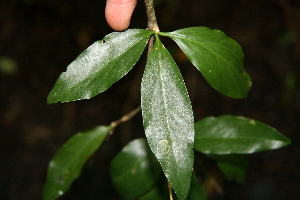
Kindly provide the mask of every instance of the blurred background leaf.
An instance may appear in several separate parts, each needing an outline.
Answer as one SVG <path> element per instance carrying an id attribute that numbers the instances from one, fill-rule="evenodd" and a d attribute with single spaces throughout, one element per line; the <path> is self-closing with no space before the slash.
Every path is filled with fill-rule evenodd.
<path id="1" fill-rule="evenodd" d="M 129 199 L 136 198 L 143 195 L 148 192 L 157 184 L 161 174 L 162 174 L 162 170 L 160 165 L 156 158 L 150 149 L 147 140 L 144 138 L 140 138 L 132 141 L 122 149 L 122 151 L 115 157 L 111 163 L 110 172 L 113 182 L 117 190 L 123 198 Z"/>
<path id="2" fill-rule="evenodd" d="M 241 184 L 245 182 L 245 179 L 248 165 L 248 161 L 245 155 L 231 154 L 227 155 L 208 155 L 208 157 L 212 158 L 217 164 L 218 166 L 224 174 L 229 181 L 235 181 Z"/>
<path id="3" fill-rule="evenodd" d="M 112 128 L 112 127 L 99 126 L 99 127 L 92 128 L 86 131 L 79 132 L 69 139 L 53 157 L 49 164 L 47 176 L 43 192 L 43 199 L 48 200 L 57 199 L 68 191 L 71 186 L 73 182 L 81 173 L 82 169 L 87 161 L 94 152 L 98 149 L 105 139 L 108 133 Z"/>
<path id="4" fill-rule="evenodd" d="M 18 69 L 18 67 L 14 60 L 10 58 L 6 57 L 0 57 L 0 72 L 7 75 L 12 75 L 16 73 Z"/>

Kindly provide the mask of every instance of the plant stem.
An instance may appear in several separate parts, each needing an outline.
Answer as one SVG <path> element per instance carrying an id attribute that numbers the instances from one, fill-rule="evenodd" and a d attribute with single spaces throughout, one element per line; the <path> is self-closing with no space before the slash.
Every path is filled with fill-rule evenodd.
<path id="1" fill-rule="evenodd" d="M 144 0 L 146 8 L 146 10 L 148 21 L 147 29 L 153 31 L 154 31 L 157 33 L 160 31 L 157 22 L 155 12 L 153 4 L 153 0 Z M 111 122 L 112 129 L 109 133 L 110 135 L 113 134 L 115 127 L 116 127 L 122 123 L 123 123 L 129 120 L 138 113 L 141 109 L 140 105 L 139 107 L 138 107 L 129 113 L 125 115 L 119 119 L 115 121 Z M 154 43 L 154 39 L 153 34 L 149 40 L 148 53 L 148 57 L 150 53 L 153 45 Z"/>
<path id="2" fill-rule="evenodd" d="M 154 8 L 153 4 L 153 0 L 144 0 L 145 5 L 146 9 L 147 16 L 148 22 L 147 29 L 153 31 L 157 32 L 156 33 L 160 32 L 157 22 Z M 149 40 L 148 47 L 148 56 L 146 57 L 149 57 L 149 55 L 154 44 L 154 40 L 155 40 L 153 35 L 152 35 Z"/>
<path id="3" fill-rule="evenodd" d="M 172 187 L 170 183 L 170 182 L 168 182 L 169 196 L 170 200 L 174 200 L 173 199 Z"/>
<path id="4" fill-rule="evenodd" d="M 115 127 L 116 127 L 122 123 L 123 123 L 129 120 L 137 114 L 141 109 L 140 105 L 139 107 L 138 107 L 129 113 L 123 116 L 119 119 L 115 121 L 111 122 L 111 124 L 110 124 L 113 129 L 109 132 L 110 136 L 113 132 Z"/>
<path id="5" fill-rule="evenodd" d="M 144 0 L 146 8 L 146 10 L 148 21 L 147 29 L 153 31 L 155 31 L 157 33 L 160 31 L 157 23 L 155 12 L 153 4 L 153 0 Z"/>

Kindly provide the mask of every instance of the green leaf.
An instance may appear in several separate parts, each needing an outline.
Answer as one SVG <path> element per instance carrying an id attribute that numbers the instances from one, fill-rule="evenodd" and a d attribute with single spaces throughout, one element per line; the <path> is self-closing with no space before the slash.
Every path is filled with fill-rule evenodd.
<path id="1" fill-rule="evenodd" d="M 208 117 L 201 120 L 195 123 L 195 142 L 194 146 L 195 150 L 208 154 L 248 154 L 263 151 L 280 148 L 287 145 L 292 141 L 281 134 L 275 129 L 267 125 L 249 118 L 242 117 L 238 116 L 224 115 L 219 117 Z"/>
<path id="2" fill-rule="evenodd" d="M 163 188 L 159 187 L 154 187 L 150 192 L 139 198 L 139 200 L 165 200 L 170 198 L 168 198 L 169 196 L 167 187 Z"/>
<path id="3" fill-rule="evenodd" d="M 169 199 L 169 195 L 168 184 L 166 180 L 160 180 L 155 186 L 153 189 L 143 196 L 138 199 L 142 200 L 164 200 Z M 198 181 L 194 173 L 192 176 L 189 193 L 187 199 L 188 200 L 205 200 L 207 199 L 206 192 L 202 186 Z M 173 198 L 174 200 L 178 199 L 174 194 Z"/>
<path id="4" fill-rule="evenodd" d="M 114 32 L 108 35 L 102 40 L 98 41 L 93 44 L 82 53 L 68 66 L 67 71 L 61 74 L 48 97 L 48 104 L 55 103 L 59 101 L 64 102 L 79 100 L 84 99 L 89 99 L 106 90 L 114 83 L 120 79 L 130 71 L 141 55 L 146 45 L 149 38 L 153 31 L 150 31 L 142 29 L 130 29 L 124 32 Z"/>
<path id="5" fill-rule="evenodd" d="M 207 199 L 206 192 L 200 183 L 199 183 L 195 174 L 194 173 L 191 181 L 191 184 L 189 194 L 187 200 L 205 200 Z"/>
<path id="6" fill-rule="evenodd" d="M 207 155 L 211 158 L 216 162 L 218 166 L 224 174 L 229 181 L 235 181 L 239 183 L 244 183 L 248 164 L 247 159 L 245 155 L 237 154 L 231 154 L 227 155 Z"/>
<path id="7" fill-rule="evenodd" d="M 162 35 L 172 38 L 179 46 L 193 64 L 202 74 L 210 85 L 219 92 L 233 98 L 245 98 L 251 86 L 250 76 L 245 71 L 243 65 L 244 55 L 241 48 L 238 43 L 225 35 L 222 31 L 214 30 L 204 27 L 192 27 L 165 33 L 159 33 Z"/>
<path id="8" fill-rule="evenodd" d="M 43 196 L 43 200 L 50 200 L 55 199 L 64 194 L 70 187 L 73 181 L 79 176 L 82 169 L 84 165 L 92 153 L 94 153 L 99 147 L 105 138 L 107 134 L 111 128 L 110 126 L 99 126 L 92 129 L 82 132 L 77 133 L 70 139 L 65 144 L 54 156 L 49 164 L 46 182 L 44 187 Z"/>
<path id="9" fill-rule="evenodd" d="M 164 200 L 169 199 L 168 181 L 167 180 L 165 176 L 162 176 L 157 182 L 152 189 L 145 194 L 138 199 L 140 200 Z M 174 200 L 177 199 L 174 195 Z"/>
<path id="10" fill-rule="evenodd" d="M 156 158 L 151 151 L 147 142 L 145 139 L 136 139 L 125 146 L 119 154 L 115 157 L 111 163 L 110 172 L 113 182 L 116 188 L 120 195 L 127 199 L 135 198 L 140 196 L 144 194 L 150 190 L 155 184 L 159 178 L 162 173 L 161 167 L 159 163 Z"/>
<path id="11" fill-rule="evenodd" d="M 176 64 L 169 53 L 161 43 L 156 34 L 156 41 L 149 56 L 145 71 L 143 77 L 141 87 L 141 98 L 142 112 L 145 131 L 150 147 L 161 164 L 165 174 L 180 200 L 181 199 L 186 199 L 189 190 L 193 165 L 194 154 L 192 149 L 194 140 L 193 113 L 187 91 L 185 87 L 183 79 Z"/>

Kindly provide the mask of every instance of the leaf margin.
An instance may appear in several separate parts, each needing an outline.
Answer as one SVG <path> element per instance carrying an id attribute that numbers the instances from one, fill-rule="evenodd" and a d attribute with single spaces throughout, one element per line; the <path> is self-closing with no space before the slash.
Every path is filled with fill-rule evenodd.
<path id="1" fill-rule="evenodd" d="M 193 168 L 194 156 L 193 156 L 194 130 L 193 123 L 194 125 L 193 113 L 192 109 L 186 88 L 184 82 L 177 65 L 167 50 L 160 41 L 158 36 L 156 33 L 155 36 L 156 40 L 150 53 L 146 66 L 142 81 L 141 88 L 141 102 L 142 108 L 143 122 L 146 136 L 150 147 L 152 151 L 155 155 L 159 161 L 163 169 L 165 175 L 171 184 L 176 193 L 180 199 L 186 199 L 188 195 L 189 189 Z M 166 58 L 174 65 L 174 70 L 176 69 L 177 77 L 179 81 L 183 86 L 187 96 L 184 97 L 186 102 L 188 113 L 189 118 L 185 120 L 191 121 L 192 126 L 186 130 L 191 133 L 192 137 L 188 137 L 189 142 L 187 144 L 186 151 L 187 157 L 183 156 L 183 160 L 179 159 L 181 161 L 173 165 L 177 168 L 173 174 L 173 171 L 168 160 L 169 152 L 170 150 L 174 151 L 173 148 L 179 148 L 173 144 L 174 140 L 169 144 L 169 137 L 163 136 L 160 137 L 151 135 L 153 131 L 150 126 L 154 126 L 152 123 L 156 121 L 152 119 L 149 123 L 147 118 L 152 118 L 155 113 L 153 113 L 153 109 L 148 106 L 153 107 L 152 103 L 150 103 L 145 100 L 145 95 L 148 98 L 153 98 L 149 91 L 150 89 L 145 86 L 151 85 L 152 88 L 156 88 L 155 87 L 152 82 L 158 79 L 153 77 L 150 82 L 146 84 L 145 80 L 150 78 L 146 76 L 152 76 L 147 73 L 154 73 L 159 65 L 154 67 L 150 66 L 156 58 L 157 61 L 159 56 Z M 182 185 L 181 180 L 183 176 L 179 175 L 181 173 L 186 173 L 187 178 L 189 183 L 183 184 Z M 179 163 L 182 165 L 187 165 L 190 167 L 185 167 L 186 169 L 182 170 L 178 170 Z M 157 52 L 161 53 L 163 52 L 165 56 L 156 55 Z M 179 179 L 174 178 L 174 174 L 178 174 L 178 178 Z M 168 114 L 163 114 L 164 118 L 168 116 Z M 170 109 L 166 109 L 162 112 L 166 112 Z M 179 184 L 173 180 L 179 180 Z M 162 69 L 167 70 L 165 65 Z M 182 161 L 184 160 L 188 161 L 185 163 Z M 158 124 L 162 122 L 159 120 Z M 164 89 L 167 87 L 161 87 Z M 150 91 L 153 92 L 158 92 L 156 91 Z M 153 60 L 152 57 L 155 57 Z M 154 101 L 159 100 L 155 99 Z M 173 152 L 173 156 L 175 155 Z"/>
<path id="2" fill-rule="evenodd" d="M 107 90 L 114 83 L 126 75 L 133 67 L 139 59 L 147 44 L 150 36 L 155 32 L 144 29 L 129 29 L 123 32 L 113 32 L 107 35 L 101 40 L 95 42 L 85 50 L 73 61 L 68 66 L 66 72 L 62 72 L 56 81 L 54 86 L 47 97 L 47 104 L 61 102 L 61 103 L 85 99 L 89 99 Z M 127 39 L 136 37 L 133 41 L 137 40 L 137 42 L 129 43 Z M 128 66 L 124 67 L 124 60 L 128 63 L 129 62 Z M 142 46 L 138 49 L 133 47 L 138 45 Z M 120 57 L 125 56 L 127 59 L 119 59 Z M 128 43 L 123 43 L 125 39 Z M 127 56 L 128 52 L 132 56 Z M 123 54 L 119 52 L 123 50 Z M 113 55 L 113 59 L 111 59 L 111 55 Z M 139 38 L 138 35 L 142 35 Z M 131 53 L 130 51 L 135 51 Z"/>
<path id="3" fill-rule="evenodd" d="M 283 135 L 278 131 L 274 128 L 263 123 L 252 119 L 241 116 L 227 115 L 222 115 L 218 117 L 206 117 L 200 120 L 195 123 L 195 138 L 194 149 L 205 154 L 215 154 L 219 155 L 232 154 L 250 154 L 259 152 L 264 151 L 276 149 L 284 147 L 290 144 L 291 140 Z M 265 138 L 257 136 L 249 138 L 245 137 L 245 125 L 249 125 L 247 126 L 253 129 L 257 125 L 261 128 L 268 133 L 271 138 L 266 138 L 266 141 L 260 144 L 256 143 Z M 241 129 L 244 133 L 241 138 L 236 138 L 228 132 L 224 133 L 225 129 L 226 130 L 224 126 L 226 126 L 232 131 L 237 134 L 241 134 L 235 129 Z M 275 140 L 274 146 L 271 146 L 269 143 L 273 140 Z M 235 143 L 227 142 L 230 140 L 229 135 Z M 237 123 L 242 123 L 242 126 L 237 126 Z M 219 122 L 219 127 L 218 129 L 216 125 Z M 250 133 L 257 133 L 257 130 Z M 277 140 L 273 138 L 271 137 L 277 137 Z M 223 135 L 219 136 L 223 131 Z M 204 128 L 206 125 L 208 128 Z M 225 120 L 229 120 L 229 122 Z"/>

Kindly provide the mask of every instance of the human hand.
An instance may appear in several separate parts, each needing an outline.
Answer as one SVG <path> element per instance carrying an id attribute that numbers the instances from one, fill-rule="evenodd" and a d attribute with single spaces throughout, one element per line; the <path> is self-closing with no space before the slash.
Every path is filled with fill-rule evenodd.
<path id="1" fill-rule="evenodd" d="M 107 0 L 106 5 L 105 11 L 105 15 L 107 22 L 111 28 L 117 31 L 122 31 L 128 28 L 132 14 L 137 2 L 137 0 Z"/>

